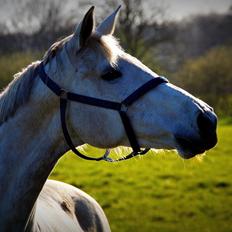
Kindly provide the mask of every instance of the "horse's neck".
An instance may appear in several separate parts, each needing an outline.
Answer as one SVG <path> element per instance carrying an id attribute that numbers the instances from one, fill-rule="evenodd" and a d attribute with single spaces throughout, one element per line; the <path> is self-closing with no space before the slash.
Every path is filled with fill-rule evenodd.
<path id="1" fill-rule="evenodd" d="M 63 141 L 62 133 L 60 127 L 59 117 L 58 98 L 51 99 L 51 94 L 47 88 L 40 80 L 36 80 L 31 97 L 29 102 L 18 109 L 14 116 L 10 118 L 0 126 L 0 216 L 0 228 L 6 231 L 21 231 L 24 227 L 29 217 L 34 204 L 48 176 L 57 160 L 68 148 Z"/>

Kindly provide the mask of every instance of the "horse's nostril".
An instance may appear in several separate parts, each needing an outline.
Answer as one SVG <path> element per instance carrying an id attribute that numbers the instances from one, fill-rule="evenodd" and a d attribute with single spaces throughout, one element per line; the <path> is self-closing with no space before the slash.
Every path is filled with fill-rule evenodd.
<path id="1" fill-rule="evenodd" d="M 201 138 L 204 145 L 204 149 L 207 150 L 215 146 L 217 142 L 216 128 L 217 124 L 217 119 L 216 115 L 212 112 L 207 112 L 203 113 L 200 113 L 197 118 L 197 123 L 198 125 Z"/>
<path id="2" fill-rule="evenodd" d="M 211 118 L 208 114 L 209 113 L 200 113 L 198 116 L 197 121 L 198 127 L 200 131 L 200 133 L 202 136 L 206 136 L 212 134 L 210 133 L 215 132 L 216 128 L 216 120 L 213 119 L 215 118 Z"/>

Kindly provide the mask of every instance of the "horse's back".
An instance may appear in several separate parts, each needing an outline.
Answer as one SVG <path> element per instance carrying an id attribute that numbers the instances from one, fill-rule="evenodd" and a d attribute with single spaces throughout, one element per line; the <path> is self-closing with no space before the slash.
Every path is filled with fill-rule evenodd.
<path id="1" fill-rule="evenodd" d="M 97 202 L 91 197 L 87 194 L 80 190 L 70 185 L 60 182 L 51 180 L 47 180 L 37 200 L 34 215 L 33 231 L 50 232 L 81 232 L 85 231 L 92 232 L 109 232 L 110 228 L 106 217 L 103 211 Z"/>

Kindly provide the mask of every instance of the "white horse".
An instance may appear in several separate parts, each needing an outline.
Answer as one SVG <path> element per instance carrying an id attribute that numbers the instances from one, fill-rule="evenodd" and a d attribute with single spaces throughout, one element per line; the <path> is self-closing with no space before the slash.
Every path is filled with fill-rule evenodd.
<path id="1" fill-rule="evenodd" d="M 35 62 L 20 73 L 15 75 L 14 79 L 1 94 L 0 101 L 0 231 L 44 231 L 70 232 L 75 231 L 110 231 L 109 224 L 100 206 L 88 195 L 69 185 L 55 181 L 46 181 L 49 174 L 57 161 L 69 148 L 64 139 L 60 121 L 59 99 L 41 80 L 35 70 L 41 62 Z M 92 7 L 85 16 L 82 22 L 77 28 L 74 34 L 54 44 L 47 53 L 43 61 L 43 66 L 47 76 L 64 89 L 76 93 L 96 98 L 120 102 L 145 83 L 156 78 L 157 75 L 135 58 L 123 51 L 116 40 L 112 35 L 114 30 L 119 8 L 96 28 L 95 26 Z M 169 83 L 163 83 L 146 93 L 138 99 L 126 110 L 140 147 L 148 148 L 177 149 L 183 158 L 189 158 L 213 147 L 216 143 L 216 116 L 208 105 L 181 89 Z M 70 102 L 67 109 L 67 122 L 74 145 L 78 146 L 87 143 L 100 148 L 110 148 L 120 146 L 130 146 L 126 132 L 118 112 L 112 110 L 80 103 Z"/>

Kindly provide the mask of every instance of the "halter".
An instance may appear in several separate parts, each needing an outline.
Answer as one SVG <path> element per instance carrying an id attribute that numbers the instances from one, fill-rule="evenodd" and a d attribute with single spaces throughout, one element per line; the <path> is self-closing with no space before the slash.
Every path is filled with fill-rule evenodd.
<path id="1" fill-rule="evenodd" d="M 157 77 L 150 80 L 137 89 L 131 94 L 121 102 L 117 102 L 95 98 L 70 92 L 64 90 L 45 73 L 43 62 L 41 62 L 37 67 L 35 73 L 38 74 L 43 83 L 56 95 L 60 98 L 60 116 L 63 133 L 66 142 L 72 151 L 78 156 L 86 160 L 92 160 L 97 161 L 104 160 L 108 162 L 116 162 L 129 159 L 138 155 L 143 155 L 147 153 L 151 148 L 146 148 L 141 150 L 134 130 L 130 120 L 127 114 L 127 110 L 133 103 L 144 95 L 151 90 L 163 83 L 167 83 L 169 81 L 163 77 Z M 124 157 L 115 160 L 109 157 L 110 151 L 111 150 L 107 149 L 104 155 L 100 157 L 96 158 L 87 156 L 79 152 L 75 147 L 69 134 L 66 123 L 66 113 L 67 105 L 68 101 L 72 101 L 77 102 L 88 105 L 104 108 L 116 111 L 118 111 L 126 133 L 131 146 L 133 150 L 130 154 Z"/>

